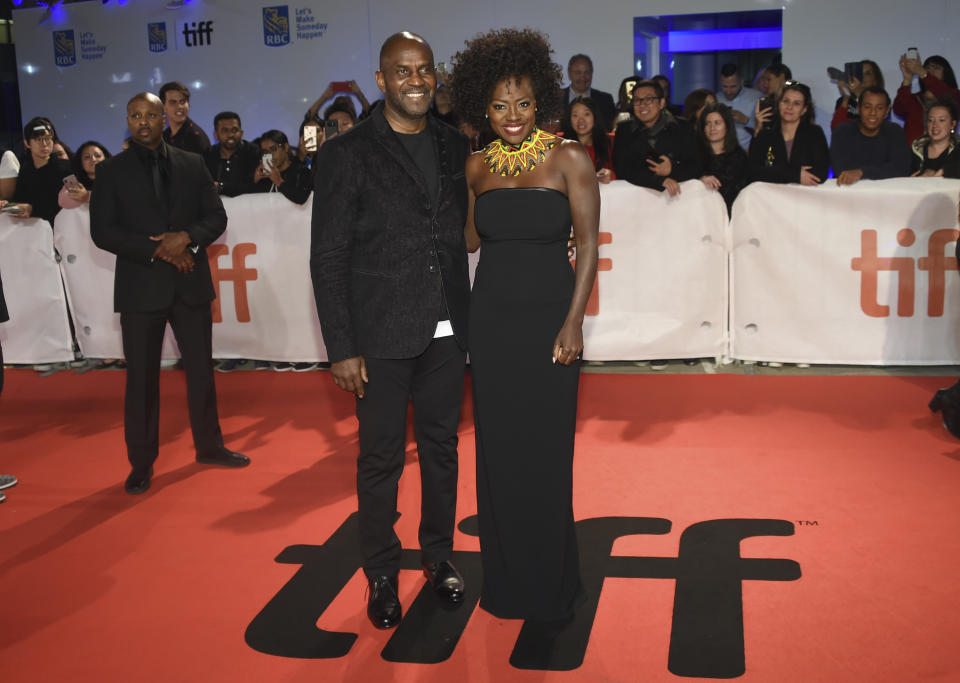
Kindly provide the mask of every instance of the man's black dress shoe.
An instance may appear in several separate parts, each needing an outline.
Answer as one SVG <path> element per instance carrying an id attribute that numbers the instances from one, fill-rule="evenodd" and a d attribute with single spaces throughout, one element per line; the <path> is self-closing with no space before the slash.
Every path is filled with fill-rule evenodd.
<path id="1" fill-rule="evenodd" d="M 149 489 L 154 468 L 150 467 L 147 472 L 133 470 L 128 476 L 123 487 L 127 493 L 134 495 L 143 493 Z"/>
<path id="2" fill-rule="evenodd" d="M 218 450 L 197 455 L 196 459 L 198 463 L 216 465 L 230 467 L 244 467 L 250 464 L 250 460 L 246 455 L 231 451 L 224 447 L 222 447 Z"/>
<path id="3" fill-rule="evenodd" d="M 368 616 L 373 625 L 379 629 L 388 629 L 394 627 L 402 620 L 402 610 L 398 595 L 398 581 L 397 576 L 376 576 L 369 579 L 369 593 L 367 611 Z"/>
<path id="4" fill-rule="evenodd" d="M 954 437 L 960 439 L 960 408 L 953 399 L 952 387 L 949 389 L 939 389 L 929 403 L 929 407 L 934 413 L 941 412 L 943 425 Z"/>
<path id="5" fill-rule="evenodd" d="M 443 561 L 438 563 L 423 563 L 423 569 L 424 575 L 439 597 L 444 600 L 451 603 L 459 603 L 463 601 L 465 589 L 465 584 L 462 577 L 450 561 Z"/>

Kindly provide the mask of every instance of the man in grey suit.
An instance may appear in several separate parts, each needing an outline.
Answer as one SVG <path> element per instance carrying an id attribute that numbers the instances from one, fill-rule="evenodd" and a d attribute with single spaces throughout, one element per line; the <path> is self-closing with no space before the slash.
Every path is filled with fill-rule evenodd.
<path id="1" fill-rule="evenodd" d="M 587 97 L 594 101 L 600 114 L 603 118 L 602 127 L 609 131 L 613 128 L 617 115 L 617 110 L 612 94 L 592 88 L 593 66 L 591 58 L 584 54 L 576 54 L 571 57 L 568 63 L 568 76 L 571 84 L 563 90 L 565 107 L 569 108 L 570 104 L 578 97 Z M 570 115 L 568 110 L 565 115 Z"/>
<path id="2" fill-rule="evenodd" d="M 463 579 L 450 561 L 456 508 L 458 428 L 463 388 L 469 284 L 464 233 L 467 193 L 464 169 L 469 144 L 464 135 L 428 114 L 437 85 L 431 48 L 421 37 L 404 31 L 388 38 L 381 49 L 377 82 L 385 98 L 368 119 L 322 145 L 317 158 L 312 225 L 311 270 L 320 324 L 336 386 L 355 394 L 359 424 L 358 491 L 359 523 L 365 573 L 370 585 L 367 614 L 377 628 L 391 628 L 402 619 L 397 582 L 402 546 L 393 528 L 406 443 L 406 413 L 412 397 L 422 488 L 419 538 L 424 572 L 439 597 L 458 604 L 464 597 Z"/>
<path id="3" fill-rule="evenodd" d="M 130 148 L 97 166 L 97 186 L 90 202 L 91 236 L 97 246 L 116 255 L 114 306 L 121 315 L 123 349 L 127 364 L 124 430 L 131 470 L 124 489 L 134 495 L 148 490 L 158 450 L 159 394 L 159 366 L 164 331 L 169 320 L 180 349 L 187 381 L 188 404 L 197 462 L 232 467 L 248 466 L 248 457 L 225 449 L 218 417 L 212 363 L 212 319 L 210 304 L 215 295 L 205 250 L 226 228 L 226 213 L 201 156 L 169 146 L 162 140 L 163 108 L 158 96 L 140 92 L 127 104 L 127 122 L 131 135 Z"/>

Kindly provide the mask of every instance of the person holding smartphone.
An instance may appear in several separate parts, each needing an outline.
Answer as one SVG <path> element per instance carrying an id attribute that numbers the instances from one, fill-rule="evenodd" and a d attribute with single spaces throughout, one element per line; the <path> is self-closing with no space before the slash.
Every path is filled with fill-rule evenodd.
<path id="1" fill-rule="evenodd" d="M 49 221 L 52 227 L 55 216 L 59 212 L 58 195 L 63 184 L 63 180 L 73 172 L 70 163 L 65 159 L 51 158 L 56 138 L 53 129 L 48 120 L 41 118 L 34 118 L 24 127 L 24 143 L 29 153 L 22 163 L 11 203 L 15 207 L 3 209 L 9 214 L 21 218 L 36 217 Z"/>
<path id="2" fill-rule="evenodd" d="M 278 192 L 294 203 L 304 204 L 312 193 L 313 178 L 312 173 L 295 155 L 291 154 L 287 136 L 280 130 L 269 130 L 260 137 L 260 145 L 262 153 L 260 165 L 256 168 L 253 178 L 255 185 L 253 192 Z"/>
<path id="3" fill-rule="evenodd" d="M 89 202 L 94 187 L 96 174 L 96 165 L 112 156 L 108 150 L 100 143 L 95 141 L 88 141 L 81 145 L 75 157 L 74 168 L 74 173 L 64 178 L 63 185 L 58 196 L 58 202 L 61 208 L 69 209 L 78 207 Z"/>
<path id="4" fill-rule="evenodd" d="M 823 130 L 813 122 L 813 104 L 810 89 L 804 84 L 791 82 L 783 90 L 779 100 L 777 121 L 773 127 L 763 127 L 754 137 L 749 148 L 750 177 L 751 181 L 778 183 L 798 183 L 809 186 L 819 185 L 826 180 L 830 165 L 830 153 Z"/>
<path id="5" fill-rule="evenodd" d="M 754 136 L 766 129 L 771 129 L 776 126 L 779 113 L 779 101 L 788 83 L 792 83 L 792 71 L 786 64 L 771 64 L 764 72 L 764 80 L 766 91 L 766 95 L 758 100 L 754 112 L 755 127 Z"/>
<path id="6" fill-rule="evenodd" d="M 313 120 L 317 119 L 323 104 L 335 96 L 341 97 L 345 97 L 349 102 L 351 97 L 355 97 L 361 103 L 361 112 L 358 118 L 354 113 L 354 120 L 366 118 L 370 112 L 370 104 L 355 80 L 348 81 L 335 81 L 330 83 L 321 95 L 311 106 L 305 115 L 304 120 Z M 324 114 L 325 119 L 329 117 Z"/>
<path id="7" fill-rule="evenodd" d="M 844 73 L 844 78 L 836 82 L 841 95 L 836 102 L 835 111 L 831 123 L 831 130 L 835 129 L 842 123 L 859 119 L 858 103 L 859 97 L 866 88 L 873 87 L 885 88 L 883 73 L 874 60 L 863 60 L 858 62 L 848 63 Z"/>
<path id="8" fill-rule="evenodd" d="M 903 120 L 906 137 L 909 144 L 924 134 L 926 107 L 938 98 L 946 95 L 951 97 L 960 105 L 960 92 L 953 68 L 946 59 L 938 55 L 931 56 L 921 62 L 916 48 L 910 48 L 898 61 L 904 79 L 896 94 L 893 105 L 893 112 Z M 919 79 L 920 91 L 915 94 L 911 92 L 914 77 Z"/>

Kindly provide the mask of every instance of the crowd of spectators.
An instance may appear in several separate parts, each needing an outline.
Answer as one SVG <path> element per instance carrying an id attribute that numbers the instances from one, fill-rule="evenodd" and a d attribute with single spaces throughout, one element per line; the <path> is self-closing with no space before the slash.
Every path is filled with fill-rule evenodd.
<path id="1" fill-rule="evenodd" d="M 909 176 L 960 177 L 960 138 L 956 131 L 960 93 L 952 66 L 941 56 L 902 55 L 899 64 L 903 79 L 893 99 L 885 87 L 881 66 L 871 60 L 860 60 L 850 71 L 829 70 L 839 90 L 831 123 L 831 145 L 815 120 L 810 87 L 794 80 L 790 68 L 778 61 L 763 68 L 748 82 L 737 63 L 724 64 L 717 75 L 718 89 L 698 88 L 684 95 L 682 107 L 675 105 L 670 79 L 660 74 L 648 80 L 629 75 L 622 80 L 616 97 L 593 87 L 594 64 L 587 54 L 574 54 L 567 63 L 568 87 L 564 89 L 565 114 L 548 127 L 586 147 L 601 183 L 617 179 L 677 196 L 683 181 L 697 179 L 722 197 L 729 211 L 740 191 L 752 181 L 819 185 L 832 174 L 841 186 L 862 180 Z M 333 136 L 344 134 L 373 109 L 355 81 L 332 82 L 306 112 L 294 147 L 283 130 L 268 130 L 252 140 L 245 139 L 240 113 L 220 111 L 212 121 L 213 146 L 202 126 L 190 119 L 190 90 L 180 82 L 165 83 L 159 90 L 167 124 L 162 136 L 168 144 L 202 155 L 219 193 L 228 197 L 273 191 L 300 205 L 310 197 L 317 149 Z M 52 120 L 36 116 L 25 125 L 22 148 L 4 151 L 0 160 L 0 209 L 14 216 L 44 218 L 52 223 L 60 208 L 74 208 L 89 202 L 96 183 L 96 165 L 112 155 L 106 145 L 96 141 L 83 142 L 75 154 L 58 136 Z M 432 107 L 435 116 L 465 133 L 475 151 L 491 140 L 490 130 L 478 130 L 458 116 L 449 88 L 441 82 Z M 313 364 L 261 364 L 281 370 L 312 370 Z M 244 360 L 223 363 L 225 371 L 243 364 Z M 902 127 L 890 120 L 891 112 L 905 122 Z"/>

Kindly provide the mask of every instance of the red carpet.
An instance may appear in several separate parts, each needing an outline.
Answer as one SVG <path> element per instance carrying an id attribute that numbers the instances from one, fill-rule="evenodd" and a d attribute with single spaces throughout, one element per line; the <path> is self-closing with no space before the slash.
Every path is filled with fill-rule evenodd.
<path id="1" fill-rule="evenodd" d="M 121 492 L 127 471 L 121 428 L 123 373 L 105 372 L 39 378 L 32 371 L 10 371 L 0 404 L 0 471 L 21 479 L 0 508 L 0 674 L 4 681 L 652 681 L 740 676 L 744 681 L 956 681 L 960 675 L 958 492 L 960 488 L 960 448 L 925 407 L 934 390 L 951 380 L 919 377 L 804 377 L 583 375 L 577 448 L 575 505 L 588 593 L 593 598 L 550 653 L 521 623 L 498 620 L 479 610 L 440 611 L 427 592 L 413 605 L 422 584 L 416 552 L 407 552 L 400 581 L 407 618 L 397 632 L 378 632 L 368 624 L 350 517 L 354 510 L 355 421 L 350 398 L 334 388 L 327 373 L 238 373 L 217 376 L 222 421 L 228 445 L 251 456 L 254 464 L 236 472 L 194 464 L 181 373 L 162 373 L 161 450 L 151 491 L 135 498 Z M 406 548 L 415 549 L 419 501 L 415 448 L 411 447 L 402 484 L 398 532 Z M 475 514 L 472 424 L 463 419 L 458 521 Z M 457 561 L 474 590 L 480 584 L 469 519 L 456 536 Z"/>

